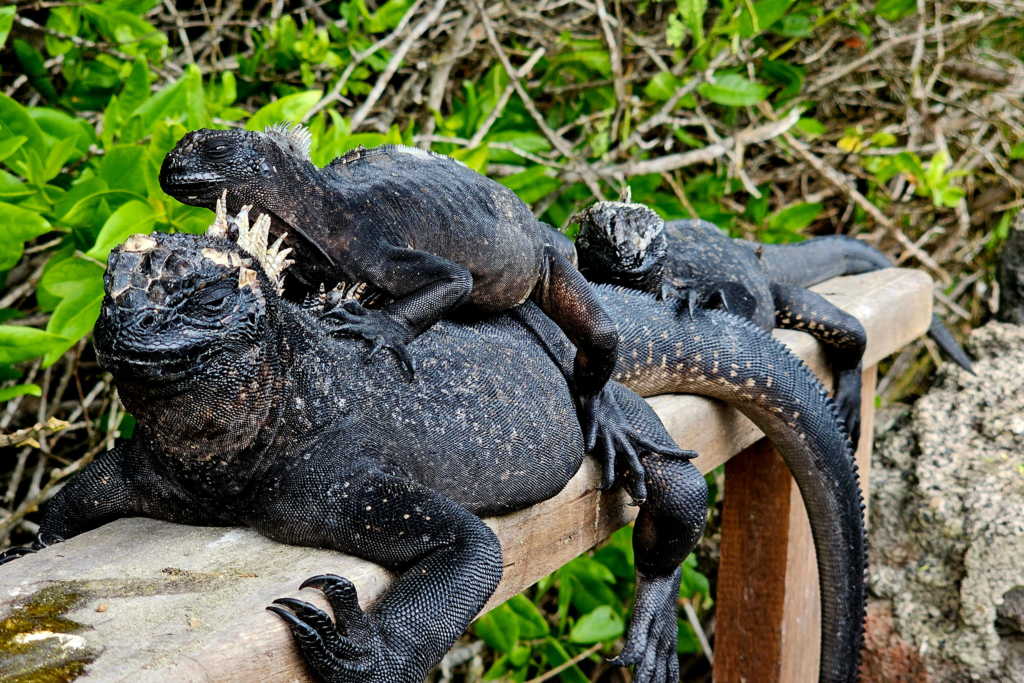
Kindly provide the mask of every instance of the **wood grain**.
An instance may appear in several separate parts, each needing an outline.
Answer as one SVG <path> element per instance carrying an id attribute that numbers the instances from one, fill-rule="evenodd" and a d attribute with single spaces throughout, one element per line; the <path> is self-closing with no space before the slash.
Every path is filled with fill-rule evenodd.
<path id="1" fill-rule="evenodd" d="M 244 528 L 193 528 L 144 519 L 129 519 L 116 522 L 0 568 L 0 620 L 26 614 L 23 606 L 64 595 L 62 617 L 83 626 L 79 629 L 41 625 L 33 626 L 35 652 L 52 655 L 51 664 L 90 651 L 97 655 L 79 681 L 311 681 L 282 623 L 263 608 L 277 597 L 292 596 L 318 602 L 318 592 L 296 590 L 303 578 L 328 571 L 348 576 L 357 584 L 364 605 L 378 597 L 392 579 L 388 572 L 368 562 L 334 552 L 280 545 Z M 622 491 L 596 492 L 597 467 L 589 460 L 563 492 L 551 500 L 512 515 L 487 520 L 502 541 L 506 565 L 505 577 L 488 607 L 494 607 L 589 548 L 632 519 L 636 509 L 627 507 Z M 869 334 L 868 361 L 871 365 L 924 332 L 930 322 L 931 282 L 924 273 L 896 269 L 831 281 L 816 288 L 861 319 Z M 715 401 L 691 396 L 663 396 L 649 399 L 680 445 L 702 453 L 695 463 L 702 472 L 710 471 L 762 437 L 759 431 L 738 413 Z M 822 358 L 816 342 L 802 333 L 783 331 L 776 334 L 824 378 Z M 33 661 L 11 651 L 0 652 L 0 680 Z"/>

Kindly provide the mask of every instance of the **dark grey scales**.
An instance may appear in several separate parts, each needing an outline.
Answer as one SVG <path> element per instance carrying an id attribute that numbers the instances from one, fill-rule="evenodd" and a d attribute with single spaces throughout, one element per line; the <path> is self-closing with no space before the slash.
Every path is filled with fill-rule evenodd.
<path id="1" fill-rule="evenodd" d="M 824 344 L 835 376 L 836 403 L 856 449 L 860 434 L 861 359 L 867 342 L 864 330 L 857 319 L 806 288 L 836 276 L 867 272 L 892 266 L 884 254 L 850 237 L 821 237 L 790 245 L 764 245 L 729 238 L 713 224 L 698 220 L 665 221 L 644 205 L 629 203 L 628 196 L 624 202 L 600 202 L 579 213 L 580 232 L 577 237 L 580 270 L 592 281 L 630 286 L 662 296 L 684 292 L 691 310 L 697 307 L 724 307 L 767 331 L 775 327 L 806 331 Z M 935 317 L 928 332 L 955 361 L 970 370 L 969 359 Z"/>
<path id="2" fill-rule="evenodd" d="M 48 505 L 36 550 L 120 517 L 142 515 L 193 524 L 245 524 L 280 542 L 334 548 L 402 572 L 394 586 L 367 613 L 359 610 L 351 583 L 326 573 L 304 583 L 329 595 L 335 619 L 300 601 L 282 600 L 272 607 L 287 622 L 308 662 L 324 681 L 421 681 L 484 604 L 502 576 L 501 547 L 478 516 L 518 510 L 555 495 L 577 471 L 585 450 L 570 381 L 575 350 L 560 330 L 531 302 L 484 320 L 439 323 L 411 343 L 422 362 L 417 383 L 393 381 L 403 371 L 396 358 L 365 365 L 359 341 L 327 336 L 317 296 L 297 305 L 279 297 L 278 283 L 286 254 L 271 246 L 240 216 L 239 246 L 222 237 L 179 235 L 134 236 L 110 255 L 103 309 L 95 334 L 99 362 L 114 374 L 126 406 L 138 419 L 135 435 L 82 470 Z M 800 484 L 814 532 L 822 585 L 822 677 L 828 683 L 856 681 L 863 611 L 863 527 L 849 443 L 839 425 L 834 406 L 806 367 L 766 333 L 727 312 L 698 310 L 690 317 L 683 302 L 616 287 L 594 286 L 593 293 L 614 316 L 623 353 L 615 373 L 643 392 L 698 391 L 737 406 L 771 436 Z M 648 492 L 634 531 L 638 588 L 632 623 L 618 664 L 636 664 L 636 681 L 678 681 L 676 621 L 679 565 L 702 534 L 707 499 L 704 480 L 688 460 L 643 452 Z M 637 395 L 613 381 L 610 385 L 632 428 L 657 444 L 671 441 L 653 412 Z M 620 474 L 628 490 L 638 486 L 629 468 Z M 227 222 L 219 218 L 213 233 L 228 234 Z M 0 563 L 26 552 L 15 549 Z"/>
<path id="3" fill-rule="evenodd" d="M 323 283 L 362 282 L 388 295 L 392 301 L 379 309 L 366 310 L 358 301 L 348 301 L 325 314 L 337 321 L 332 333 L 365 338 L 374 344 L 371 356 L 382 348 L 392 349 L 411 371 L 416 366 L 407 346 L 412 340 L 457 308 L 470 313 L 503 311 L 532 299 L 570 338 L 577 349 L 574 375 L 588 451 L 596 447 L 608 473 L 617 453 L 639 467 L 638 449 L 653 446 L 629 427 L 607 384 L 617 358 L 615 327 L 574 265 L 574 247 L 566 237 L 538 220 L 514 192 L 447 156 L 399 145 L 353 150 L 319 170 L 310 160 L 308 130 L 281 124 L 261 132 L 204 129 L 187 133 L 163 163 L 159 180 L 164 191 L 186 204 L 212 208 L 225 191 L 228 212 L 237 213 L 244 204 L 271 218 L 271 236 L 287 235 L 286 245 L 294 250 L 296 265 L 290 273 L 308 291 Z M 611 485 L 610 473 L 603 484 Z"/>

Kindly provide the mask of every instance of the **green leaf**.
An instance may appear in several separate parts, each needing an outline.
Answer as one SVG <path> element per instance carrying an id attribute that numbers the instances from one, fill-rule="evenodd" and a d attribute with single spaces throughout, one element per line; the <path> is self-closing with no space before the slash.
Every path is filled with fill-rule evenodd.
<path id="1" fill-rule="evenodd" d="M 766 59 L 762 60 L 760 73 L 767 79 L 784 87 L 776 97 L 781 100 L 792 98 L 799 94 L 803 86 L 806 69 L 799 66 L 795 66 L 784 61 Z"/>
<path id="2" fill-rule="evenodd" d="M 517 594 L 506 603 L 518 618 L 520 637 L 531 639 L 542 637 L 550 632 L 549 625 L 534 603 L 522 594 Z"/>
<path id="3" fill-rule="evenodd" d="M 213 125 L 205 108 L 205 97 L 202 86 L 202 75 L 194 65 L 189 65 L 184 76 L 174 83 L 165 87 L 138 107 L 125 127 L 123 142 L 131 142 L 150 133 L 156 123 L 170 118 L 183 120 L 189 129 L 196 129 Z M 137 121 L 137 130 L 133 129 L 131 138 L 126 135 L 133 121 Z"/>
<path id="4" fill-rule="evenodd" d="M 686 559 L 682 566 L 682 578 L 680 586 L 680 597 L 687 598 L 692 598 L 696 593 L 706 597 L 710 592 L 709 582 L 706 576 L 699 572 L 696 568 L 697 563 L 695 555 L 691 553 Z"/>
<path id="5" fill-rule="evenodd" d="M 16 152 L 28 139 L 24 136 L 14 136 L 1 140 L 0 141 L 0 161 L 6 159 Z"/>
<path id="6" fill-rule="evenodd" d="M 0 402 L 4 402 L 21 395 L 41 396 L 41 389 L 38 385 L 32 384 L 23 384 L 0 389 Z"/>
<path id="7" fill-rule="evenodd" d="M 32 45 L 19 39 L 13 42 L 14 50 L 24 73 L 28 78 L 33 88 L 48 102 L 56 102 L 58 95 L 45 66 L 43 55 Z"/>
<path id="8" fill-rule="evenodd" d="M 561 186 L 561 182 L 557 179 L 546 175 L 547 171 L 545 167 L 537 165 L 529 168 L 525 171 L 498 179 L 500 183 L 511 189 L 527 204 L 531 204 L 540 200 Z"/>
<path id="9" fill-rule="evenodd" d="M 738 74 L 727 74 L 716 77 L 716 83 L 703 83 L 696 88 L 700 94 L 715 103 L 732 107 L 741 107 L 754 105 L 766 99 L 770 92 L 770 88 L 751 81 Z"/>
<path id="10" fill-rule="evenodd" d="M 874 13 L 889 22 L 895 22 L 916 11 L 917 7 L 916 0 L 880 0 L 875 4 Z"/>
<path id="11" fill-rule="evenodd" d="M 1016 160 L 1020 159 L 1024 159 L 1024 141 L 1016 145 L 1011 149 L 1010 154 L 1010 158 Z"/>
<path id="12" fill-rule="evenodd" d="M 66 350 L 92 330 L 99 316 L 104 293 L 103 288 L 103 268 L 95 264 L 91 264 L 94 272 L 73 283 L 74 291 L 60 302 L 54 311 L 47 325 L 47 331 L 66 339 L 66 344 L 48 350 L 44 357 L 43 366 L 47 367 L 57 361 Z M 81 260 L 77 257 L 68 260 Z"/>
<path id="13" fill-rule="evenodd" d="M 701 652 L 701 645 L 691 625 L 685 620 L 679 619 L 677 622 L 678 635 L 677 646 L 677 653 L 697 654 Z"/>
<path id="14" fill-rule="evenodd" d="M 97 237 L 95 245 L 88 251 L 86 255 L 99 261 L 104 262 L 112 248 L 122 243 L 132 234 L 148 234 L 153 231 L 156 222 L 160 217 L 148 203 L 134 200 L 123 205 L 108 218 Z"/>
<path id="15" fill-rule="evenodd" d="M 800 117 L 794 127 L 794 129 L 803 136 L 810 139 L 814 139 L 826 133 L 827 129 L 822 123 L 812 118 Z"/>
<path id="16" fill-rule="evenodd" d="M 214 219 L 214 214 L 211 210 L 200 207 L 185 206 L 175 202 L 172 217 L 170 221 L 175 230 L 192 234 L 205 234 Z"/>
<path id="17" fill-rule="evenodd" d="M 694 36 L 694 41 L 698 47 L 704 42 L 703 22 L 707 8 L 707 0 L 677 0 L 677 5 L 682 21 Z"/>
<path id="18" fill-rule="evenodd" d="M 901 152 L 893 158 L 893 164 L 898 171 L 908 174 L 914 177 L 915 181 L 923 185 L 926 174 L 918 156 L 911 152 Z"/>
<path id="19" fill-rule="evenodd" d="M 121 94 L 120 101 L 121 112 L 127 118 L 151 97 L 151 80 L 149 68 L 145 57 L 140 56 L 134 63 L 131 71 L 124 83 L 124 88 Z"/>
<path id="20" fill-rule="evenodd" d="M 46 159 L 44 171 L 44 176 L 47 181 L 57 177 L 67 161 L 72 155 L 76 153 L 76 143 L 79 136 L 75 135 L 71 137 L 57 142 L 52 145 Z"/>
<path id="21" fill-rule="evenodd" d="M 679 81 L 670 71 L 661 71 L 644 87 L 644 94 L 649 98 L 658 101 L 666 101 L 670 99 L 674 93 Z"/>
<path id="22" fill-rule="evenodd" d="M 800 203 L 777 212 L 769 218 L 768 226 L 770 230 L 797 233 L 811 224 L 821 212 L 823 208 L 822 203 Z"/>
<path id="23" fill-rule="evenodd" d="M 486 143 L 478 147 L 471 149 L 459 149 L 451 153 L 452 158 L 458 159 L 477 172 L 482 174 L 486 174 L 489 157 L 489 151 Z"/>
<path id="24" fill-rule="evenodd" d="M 610 606 L 601 606 L 580 618 L 570 632 L 569 640 L 574 643 L 583 644 L 592 644 L 616 639 L 625 632 L 625 624 L 621 616 L 614 612 Z"/>
<path id="25" fill-rule="evenodd" d="M 286 96 L 263 107 L 254 114 L 246 124 L 247 130 L 262 131 L 268 125 L 284 121 L 299 122 L 306 113 L 321 99 L 322 90 L 311 90 Z"/>
<path id="26" fill-rule="evenodd" d="M 8 6 L 0 7 L 0 48 L 3 47 L 12 28 L 16 8 L 13 4 Z"/>
<path id="27" fill-rule="evenodd" d="M 753 5 L 757 20 L 756 29 L 749 9 L 745 8 L 740 16 L 739 27 L 739 33 L 742 38 L 750 38 L 757 34 L 766 30 L 782 18 L 792 4 L 794 0 L 762 0 Z"/>
<path id="28" fill-rule="evenodd" d="M 124 190 L 140 196 L 146 196 L 147 188 L 142 170 L 145 148 L 137 145 L 118 145 L 107 151 L 100 166 L 98 176 L 107 182 L 109 189 L 114 190 Z"/>
<path id="29" fill-rule="evenodd" d="M 553 668 L 569 662 L 571 658 L 561 644 L 556 640 L 550 636 L 546 637 L 542 646 L 543 653 L 550 667 Z M 577 665 L 574 664 L 564 670 L 559 675 L 563 683 L 590 683 L 589 679 L 584 675 Z"/>
<path id="30" fill-rule="evenodd" d="M 0 364 L 7 365 L 17 364 L 44 354 L 53 349 L 60 348 L 67 348 L 67 339 L 33 327 L 0 325 Z"/>
<path id="31" fill-rule="evenodd" d="M 50 223 L 37 213 L 30 211 L 18 206 L 0 202 L 0 271 L 5 271 L 15 266 L 21 259 L 25 242 L 48 232 L 52 229 Z"/>
<path id="32" fill-rule="evenodd" d="M 519 621 L 515 613 L 509 608 L 507 604 L 503 604 L 489 612 L 478 620 L 474 626 L 474 633 L 493 649 L 500 652 L 511 653 L 519 638 Z"/>
<path id="33" fill-rule="evenodd" d="M 33 107 L 28 109 L 29 114 L 36 122 L 42 131 L 47 145 L 52 145 L 58 141 L 73 137 L 77 137 L 76 148 L 76 153 L 71 155 L 67 161 L 73 161 L 88 153 L 90 145 L 97 143 L 98 139 L 93 128 L 85 119 L 73 116 L 63 111 L 47 107 Z"/>
<path id="34" fill-rule="evenodd" d="M 41 159 L 45 157 L 47 150 L 42 131 L 27 109 L 6 95 L 0 93 L 0 122 L 2 126 L 0 130 L 0 139 L 16 136 L 25 136 L 26 140 L 22 151 L 35 150 Z"/>

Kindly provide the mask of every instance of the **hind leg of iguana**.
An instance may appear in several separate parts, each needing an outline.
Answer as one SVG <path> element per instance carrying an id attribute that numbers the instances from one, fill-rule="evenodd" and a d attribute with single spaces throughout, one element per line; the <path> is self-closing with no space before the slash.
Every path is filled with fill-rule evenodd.
<path id="1" fill-rule="evenodd" d="M 502 576 L 502 555 L 498 539 L 481 520 L 444 496 L 403 478 L 357 466 L 341 472 L 327 460 L 289 476 L 253 506 L 248 523 L 270 537 L 291 544 L 333 548 L 377 563 L 402 573 L 380 599 L 366 611 L 359 606 L 354 585 L 347 579 L 327 573 L 307 579 L 300 587 L 323 591 L 332 607 L 333 617 L 304 601 L 285 598 L 268 607 L 285 621 L 304 657 L 322 680 L 329 682 L 421 683 L 488 600 Z"/>
<path id="2" fill-rule="evenodd" d="M 647 502 L 643 505 L 634 527 L 633 538 L 637 587 L 632 619 L 623 650 L 611 664 L 622 666 L 634 665 L 633 680 L 637 683 L 677 683 L 679 679 L 677 644 L 678 637 L 677 622 L 681 564 L 703 535 L 707 506 L 707 487 L 704 479 L 691 463 L 656 455 L 648 455 L 643 458 L 649 495 Z"/>
<path id="3" fill-rule="evenodd" d="M 615 367 L 617 358 L 618 334 L 616 324 L 602 307 L 586 279 L 559 250 L 549 244 L 543 251 L 540 276 L 532 296 L 537 304 L 562 330 L 577 349 L 574 361 L 574 379 L 582 410 L 580 416 L 587 451 L 595 455 L 603 464 L 602 490 L 608 488 L 614 483 L 614 466 L 617 455 L 622 455 L 632 464 L 639 465 L 638 454 L 640 448 L 685 458 L 687 453 L 675 447 L 665 450 L 664 445 L 656 443 L 632 428 L 618 403 L 608 382 Z"/>
<path id="4" fill-rule="evenodd" d="M 860 432 L 862 368 L 861 360 L 866 346 L 866 333 L 857 319 L 829 302 L 821 296 L 809 290 L 789 285 L 773 283 L 771 289 L 776 309 L 776 327 L 797 330 L 809 333 L 825 345 L 834 376 L 834 398 L 855 450 L 859 441 Z"/>

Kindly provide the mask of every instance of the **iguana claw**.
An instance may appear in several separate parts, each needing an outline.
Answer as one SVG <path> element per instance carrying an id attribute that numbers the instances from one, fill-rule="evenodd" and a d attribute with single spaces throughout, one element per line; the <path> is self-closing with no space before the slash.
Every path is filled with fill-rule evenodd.
<path id="1" fill-rule="evenodd" d="M 375 310 L 369 312 L 356 301 L 348 300 L 320 316 L 320 320 L 332 324 L 329 334 L 339 336 L 360 337 L 374 343 L 367 357 L 368 362 L 382 349 L 387 348 L 394 352 L 398 359 L 412 375 L 416 372 L 417 366 L 405 343 L 406 331 L 397 323 L 383 313 Z"/>
<path id="2" fill-rule="evenodd" d="M 331 683 L 375 679 L 374 675 L 382 672 L 373 671 L 381 660 L 380 654 L 384 644 L 373 623 L 359 606 L 355 587 L 349 580 L 335 575 L 328 574 L 312 577 L 304 582 L 300 588 L 315 588 L 325 593 L 334 615 L 334 619 L 313 605 L 293 598 L 279 598 L 266 609 L 281 617 L 290 629 L 298 647 L 322 680 Z"/>
<path id="3" fill-rule="evenodd" d="M 681 568 L 677 568 L 672 575 L 663 577 L 646 577 L 637 570 L 637 589 L 632 619 L 622 653 L 608 662 L 614 666 L 624 666 L 635 665 L 632 680 L 638 683 L 676 683 L 679 679 L 679 667 L 677 651 L 678 633 L 677 620 L 679 591 L 681 579 Z"/>
<path id="4" fill-rule="evenodd" d="M 25 555 L 37 552 L 35 549 L 27 547 L 13 547 L 0 553 L 0 565 L 1 565 L 19 558 Z"/>

